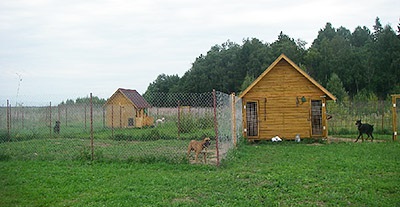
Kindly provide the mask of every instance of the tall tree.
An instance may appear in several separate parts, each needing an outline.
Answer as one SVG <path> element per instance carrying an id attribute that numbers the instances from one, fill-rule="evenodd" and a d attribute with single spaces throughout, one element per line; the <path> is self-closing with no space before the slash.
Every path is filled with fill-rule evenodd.
<path id="1" fill-rule="evenodd" d="M 279 56 L 279 55 L 283 53 L 290 58 L 290 59 L 298 64 L 302 63 L 304 59 L 305 51 L 305 42 L 301 40 L 296 41 L 292 38 L 282 32 L 281 31 L 278 37 L 278 40 L 272 43 L 271 46 L 272 54 L 275 58 Z"/>
<path id="2" fill-rule="evenodd" d="M 164 93 L 175 92 L 174 90 L 177 86 L 178 83 L 180 79 L 178 75 L 172 75 L 160 74 L 156 79 L 156 80 L 149 84 L 148 89 L 147 87 L 146 93 Z"/>
<path id="3" fill-rule="evenodd" d="M 255 38 L 243 40 L 243 44 L 238 54 L 239 62 L 238 68 L 241 68 L 240 75 L 242 80 L 247 75 L 251 77 L 257 77 L 273 62 L 273 58 L 271 49 L 269 45 L 263 43 L 259 40 Z"/>
<path id="4" fill-rule="evenodd" d="M 381 32 L 382 32 L 383 28 L 381 23 L 379 17 L 376 17 L 375 22 L 375 24 L 373 26 L 374 32 L 373 34 L 374 40 L 377 40 L 378 37 Z"/>
<path id="5" fill-rule="evenodd" d="M 371 88 L 368 89 L 374 90 L 378 97 L 382 99 L 386 98 L 386 95 L 395 87 L 399 84 L 400 76 L 400 40 L 390 26 L 385 26 L 383 30 L 376 37 L 374 44 L 370 47 L 371 53 L 371 67 L 375 68 L 375 73 L 373 77 L 373 83 Z"/>
<path id="6" fill-rule="evenodd" d="M 400 37 L 400 22 L 399 22 L 397 26 L 397 31 L 399 39 Z M 400 21 L 400 17 L 399 20 Z"/>
<path id="7" fill-rule="evenodd" d="M 342 102 L 348 99 L 348 95 L 339 77 L 336 73 L 332 73 L 330 78 L 327 84 L 327 90 L 328 90 L 334 95 L 335 95 L 339 102 Z"/>
<path id="8" fill-rule="evenodd" d="M 329 77 L 334 71 L 334 67 L 332 62 L 334 61 L 335 46 L 332 44 L 332 40 L 337 36 L 336 29 L 332 25 L 332 24 L 328 22 L 323 29 L 319 30 L 317 38 L 313 42 L 311 46 L 307 51 L 305 58 L 305 63 L 308 73 L 323 85 L 326 85 Z M 334 41 L 340 42 L 340 40 L 338 39 Z"/>

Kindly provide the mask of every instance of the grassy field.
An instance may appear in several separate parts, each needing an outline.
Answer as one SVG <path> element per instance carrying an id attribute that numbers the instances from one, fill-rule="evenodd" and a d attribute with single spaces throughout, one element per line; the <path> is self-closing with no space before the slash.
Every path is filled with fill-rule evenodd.
<path id="1" fill-rule="evenodd" d="M 302 143 L 286 142 L 280 143 L 262 142 L 257 144 L 241 144 L 238 149 L 233 151 L 220 167 L 208 165 L 172 164 L 161 162 L 140 163 L 125 161 L 102 161 L 56 160 L 52 161 L 30 160 L 0 160 L 0 206 L 400 206 L 400 142 L 368 142 L 360 143 L 344 142 L 328 144 L 322 143 Z"/>

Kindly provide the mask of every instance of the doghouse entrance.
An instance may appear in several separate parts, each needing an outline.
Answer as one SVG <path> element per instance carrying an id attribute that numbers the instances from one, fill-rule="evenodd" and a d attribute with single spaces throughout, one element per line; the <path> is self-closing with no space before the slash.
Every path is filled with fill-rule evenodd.
<path id="1" fill-rule="evenodd" d="M 257 102 L 247 102 L 246 105 L 246 113 L 247 127 L 246 125 L 247 131 L 247 136 L 258 136 L 258 119 Z"/>
<path id="2" fill-rule="evenodd" d="M 311 117 L 312 133 L 313 137 L 315 135 L 322 135 L 323 133 L 322 113 L 322 100 L 312 100 L 311 103 Z"/>

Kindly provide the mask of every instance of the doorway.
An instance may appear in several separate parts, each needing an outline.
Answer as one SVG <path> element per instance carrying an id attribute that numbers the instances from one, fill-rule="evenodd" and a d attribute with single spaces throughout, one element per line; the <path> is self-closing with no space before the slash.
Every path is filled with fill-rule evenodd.
<path id="1" fill-rule="evenodd" d="M 322 112 L 322 100 L 312 100 L 311 103 L 311 122 L 312 132 L 312 136 L 321 136 L 323 135 L 323 131 Z"/>
<path id="2" fill-rule="evenodd" d="M 248 137 L 253 136 L 251 137 L 258 136 L 258 106 L 257 102 L 247 102 L 246 105 L 246 120 L 247 124 L 246 125 L 247 131 L 247 135 Z"/>

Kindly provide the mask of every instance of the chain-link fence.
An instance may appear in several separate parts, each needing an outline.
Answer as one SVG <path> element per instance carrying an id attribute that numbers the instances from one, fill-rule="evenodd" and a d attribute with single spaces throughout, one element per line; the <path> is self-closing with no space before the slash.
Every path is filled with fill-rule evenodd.
<path id="1" fill-rule="evenodd" d="M 207 93 L 157 93 L 147 94 L 143 97 L 151 107 L 145 108 L 140 108 L 122 100 L 116 102 L 96 103 L 91 102 L 54 104 L 50 103 L 40 106 L 12 106 L 7 100 L 0 109 L 0 159 L 18 159 L 22 160 L 33 159 L 48 160 L 67 159 L 74 160 L 78 159 L 117 160 L 140 162 L 164 161 L 173 163 L 188 162 L 187 153 L 190 140 L 200 140 L 210 136 L 212 145 L 208 148 L 207 162 L 218 165 L 221 160 L 225 158 L 230 149 L 234 148 L 241 138 L 242 130 L 242 121 L 241 100 L 232 95 L 225 94 L 220 92 L 209 92 Z M 336 136 L 358 133 L 354 122 L 360 118 L 364 123 L 374 124 L 376 134 L 392 134 L 393 114 L 393 104 L 388 101 L 372 101 L 368 102 L 327 103 L 327 108 L 329 120 L 329 135 Z M 190 162 L 195 158 L 192 151 L 189 158 Z M 200 155 L 199 162 L 204 158 Z"/>
<path id="2" fill-rule="evenodd" d="M 202 140 L 206 137 L 210 137 L 212 145 L 208 147 L 207 159 L 208 163 L 217 165 L 236 144 L 241 131 L 241 102 L 235 96 L 213 91 L 208 93 L 178 93 L 174 94 L 160 93 L 146 94 L 144 98 L 151 107 L 143 108 L 135 102 L 134 97 L 125 96 L 129 100 L 117 99 L 105 103 L 95 104 L 89 100 L 85 103 L 67 103 L 54 105 L 50 102 L 45 106 L 11 106 L 8 101 L 5 107 L 0 107 L 0 156 L 9 159 L 39 159 L 43 160 L 66 159 L 87 159 L 121 160 L 143 162 L 163 161 L 175 163 L 188 162 L 187 153 L 190 140 Z M 195 158 L 192 151 L 189 158 L 190 162 Z M 201 154 L 198 161 L 203 159 Z"/>
<path id="3" fill-rule="evenodd" d="M 392 134 L 392 105 L 390 101 L 355 101 L 351 102 L 340 103 L 328 102 L 327 105 L 328 117 L 330 118 L 328 122 L 329 126 L 329 134 L 335 136 L 333 135 L 354 134 L 359 133 L 355 124 L 356 120 L 362 120 L 362 123 L 368 123 L 374 125 L 374 133 L 379 134 Z"/>

